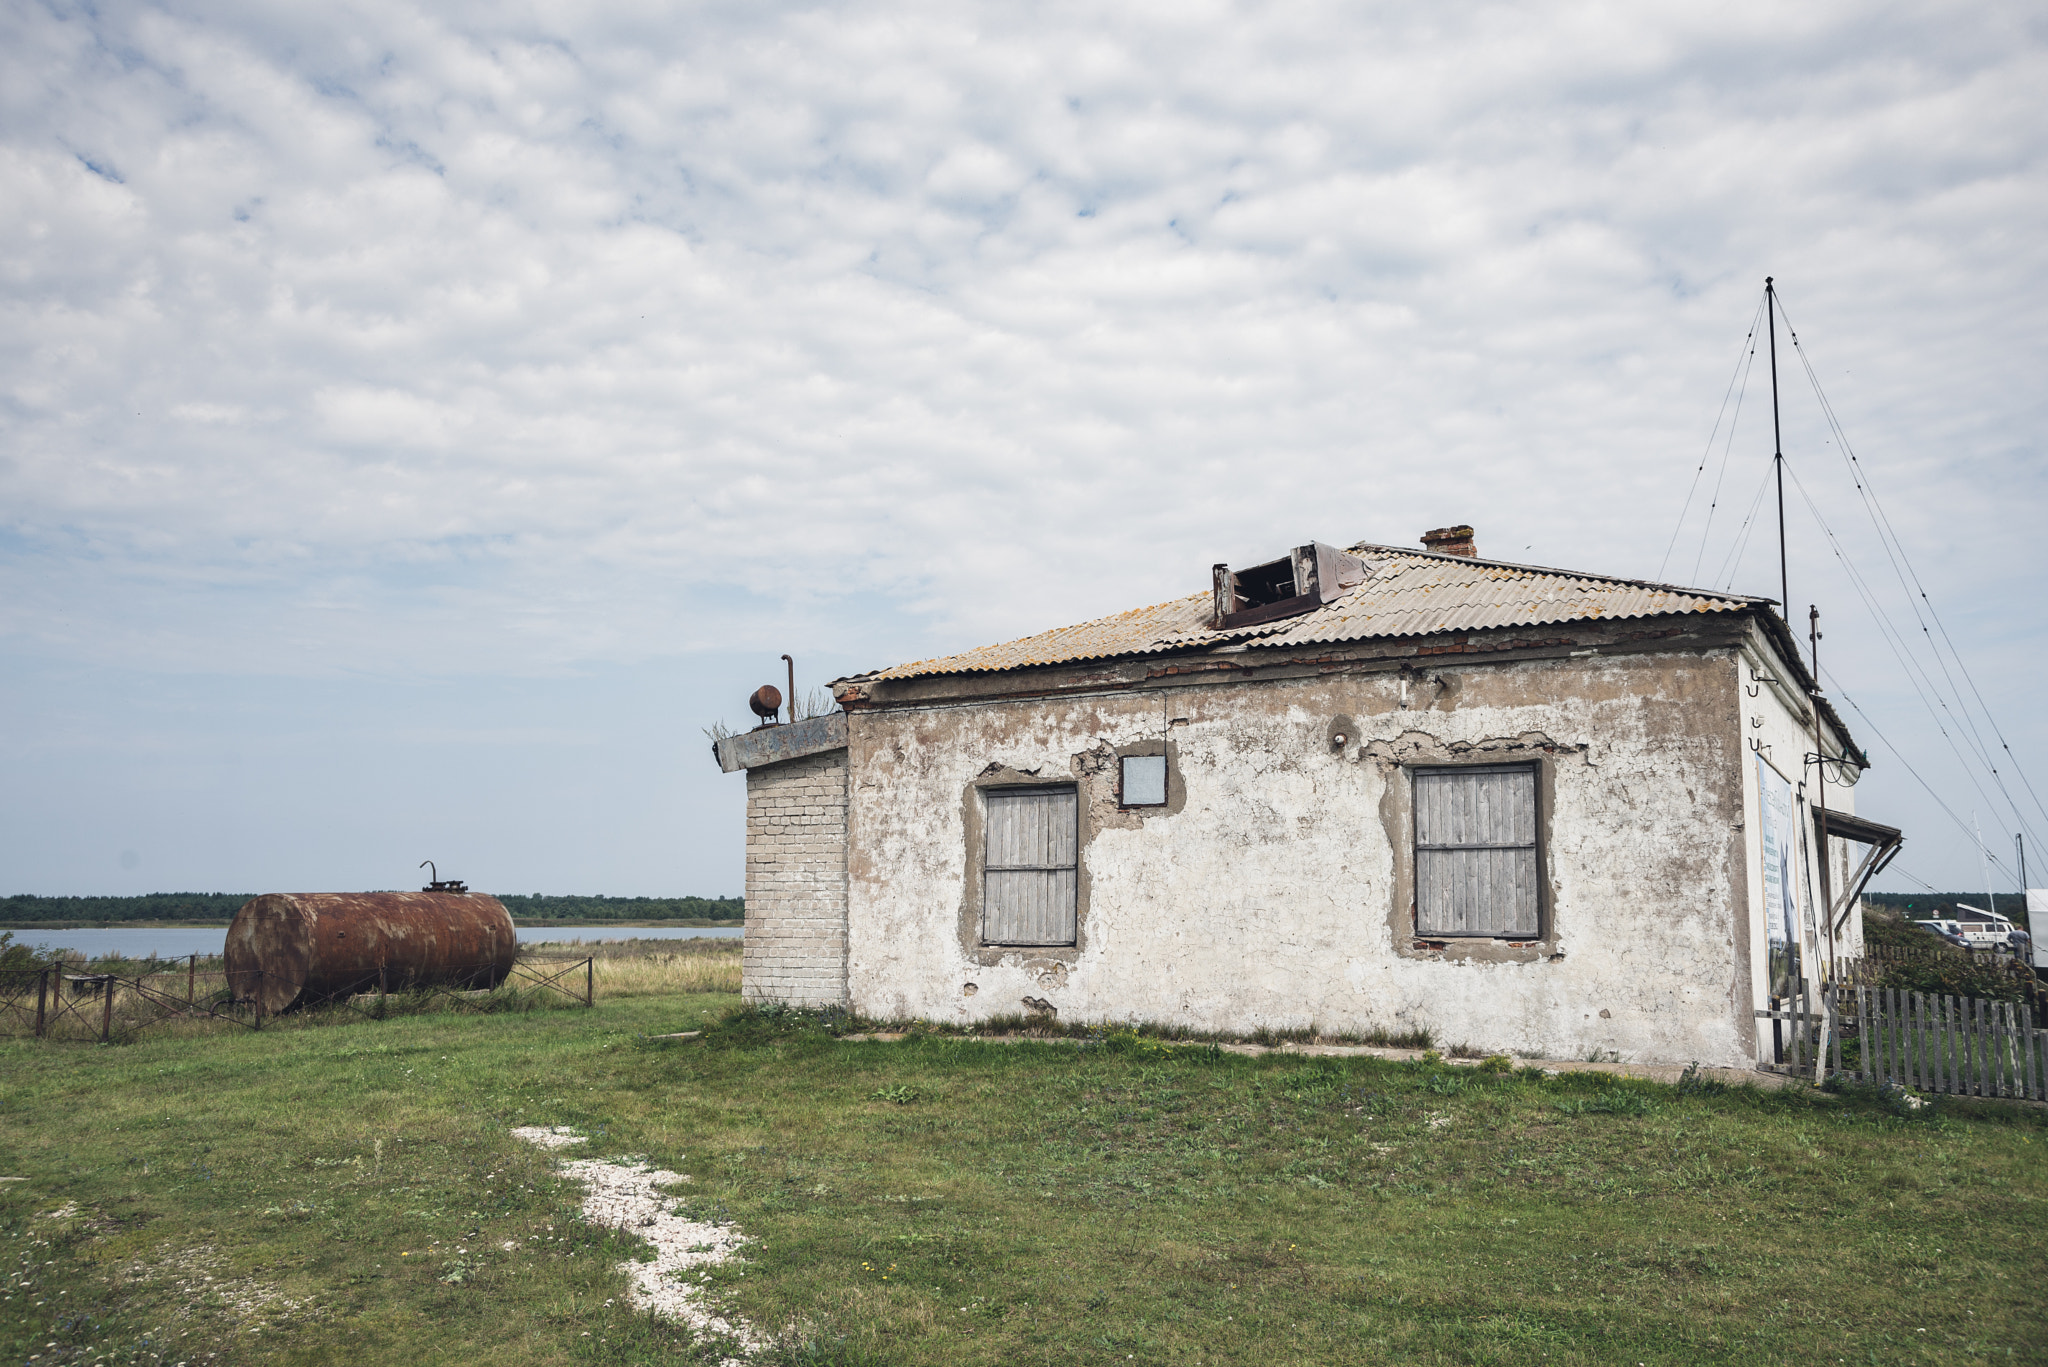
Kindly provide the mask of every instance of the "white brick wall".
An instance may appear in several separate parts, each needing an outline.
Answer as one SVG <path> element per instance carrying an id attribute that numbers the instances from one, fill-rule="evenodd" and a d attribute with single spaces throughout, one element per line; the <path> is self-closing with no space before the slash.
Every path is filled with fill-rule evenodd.
<path id="1" fill-rule="evenodd" d="M 776 1001 L 805 1006 L 840 1006 L 847 1001 L 847 752 L 844 748 L 748 770 L 743 997 L 751 1001 Z"/>

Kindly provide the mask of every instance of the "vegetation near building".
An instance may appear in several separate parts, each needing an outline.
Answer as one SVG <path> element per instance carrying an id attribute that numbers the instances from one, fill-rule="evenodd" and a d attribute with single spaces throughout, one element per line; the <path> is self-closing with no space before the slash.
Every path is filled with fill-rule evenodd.
<path id="1" fill-rule="evenodd" d="M 1866 948 L 1883 966 L 1875 985 L 1906 991 L 2034 1005 L 2041 998 L 2041 983 L 2023 958 L 1984 951 L 1970 952 L 1955 948 L 1914 924 L 1907 914 L 1872 899 L 1864 918 Z"/>

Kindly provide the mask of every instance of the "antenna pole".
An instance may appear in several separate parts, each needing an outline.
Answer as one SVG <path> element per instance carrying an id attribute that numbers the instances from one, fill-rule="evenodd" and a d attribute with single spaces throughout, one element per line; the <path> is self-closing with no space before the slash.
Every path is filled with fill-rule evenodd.
<path id="1" fill-rule="evenodd" d="M 1972 820 L 1980 850 L 1980 863 L 1986 886 L 1988 903 L 1987 910 L 1995 914 L 1996 910 L 1995 893 L 1991 876 L 1989 871 L 1988 850 L 1984 843 L 1976 811 L 1973 809 Z"/>
<path id="2" fill-rule="evenodd" d="M 1789 616 L 1789 581 L 1787 565 L 1783 487 L 1783 460 L 1780 422 L 1776 342 L 1774 277 L 1766 277 L 1767 310 L 1769 315 L 1769 349 L 1771 370 L 1777 512 L 1780 545 L 1782 610 Z"/>
<path id="3" fill-rule="evenodd" d="M 1821 693 L 1819 684 L 1818 643 L 1822 636 L 1818 629 L 1819 612 L 1816 605 L 1810 605 L 1809 622 L 1812 663 L 1812 686 L 1809 696 L 1815 738 L 1815 794 L 1818 806 L 1819 870 L 1823 911 L 1820 920 L 1828 936 L 1827 947 L 1831 978 L 1836 936 L 1832 881 L 1831 846 L 1827 818 L 1827 754 L 1820 710 Z"/>

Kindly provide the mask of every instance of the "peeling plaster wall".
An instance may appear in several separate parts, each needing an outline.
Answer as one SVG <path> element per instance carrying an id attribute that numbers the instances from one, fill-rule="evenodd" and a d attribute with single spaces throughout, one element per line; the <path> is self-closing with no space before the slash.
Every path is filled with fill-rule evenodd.
<path id="1" fill-rule="evenodd" d="M 1813 841 L 1812 800 L 1815 796 L 1814 770 L 1804 762 L 1815 750 L 1812 714 L 1797 694 L 1793 671 L 1786 669 L 1774 645 L 1759 631 L 1753 630 L 1740 655 L 1732 660 L 1741 709 L 1745 879 L 1747 884 L 1749 993 L 1758 1057 L 1770 1058 L 1770 1025 L 1755 1021 L 1753 1011 L 1765 1005 L 1769 990 L 1767 922 L 1763 888 L 1762 803 L 1755 760 L 1759 752 L 1793 788 L 1795 827 L 1804 841 Z M 1813 901 L 1816 926 L 1820 921 L 1818 866 L 1801 862 L 1794 880 L 1802 917 Z M 1838 957 L 1853 958 L 1864 952 L 1860 899 L 1832 950 Z M 1837 839 L 1831 858 L 1833 887 L 1841 889 L 1861 850 Z M 1853 791 L 1830 781 L 1824 788 L 1829 810 L 1854 815 Z M 1812 976 L 1814 959 L 1827 953 L 1826 944 L 1807 944 L 1807 973 Z M 1840 737 L 1827 731 L 1829 754 L 1841 753 Z M 1771 687 L 1773 677 L 1784 686 Z"/>
<path id="2" fill-rule="evenodd" d="M 1066 1020 L 1153 1020 L 1230 1031 L 1315 1025 L 1328 1032 L 1428 1027 L 1441 1042 L 1558 1058 L 1611 1050 L 1630 1060 L 1740 1065 L 1752 1060 L 1743 727 L 1734 650 L 1461 665 L 947 706 L 860 709 L 849 717 L 848 990 L 852 1006 L 875 1017 L 971 1020 L 1046 1002 Z M 1467 759 L 1540 761 L 1548 809 L 1544 930 L 1539 943 L 1416 942 L 1405 891 L 1407 762 Z M 1078 783 L 1082 798 L 1081 924 L 1075 949 L 999 951 L 975 946 L 967 809 L 976 780 L 990 774 Z M 1170 809 L 1118 811 L 1114 793 L 1117 749 L 1159 740 L 1168 733 L 1181 792 Z"/>

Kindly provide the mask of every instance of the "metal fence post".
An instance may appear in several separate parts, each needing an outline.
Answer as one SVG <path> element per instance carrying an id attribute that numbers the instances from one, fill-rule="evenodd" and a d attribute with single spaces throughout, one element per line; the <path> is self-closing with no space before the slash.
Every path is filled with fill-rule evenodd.
<path id="1" fill-rule="evenodd" d="M 252 994 L 254 1010 L 254 1030 L 261 1031 L 263 1018 L 262 985 L 263 971 L 259 969 L 252 972 L 256 980 L 255 990 Z"/>
<path id="2" fill-rule="evenodd" d="M 196 1003 L 196 952 L 189 956 L 188 967 L 188 1009 Z"/>
<path id="3" fill-rule="evenodd" d="M 46 1028 L 46 1000 L 51 970 L 47 967 L 40 970 L 38 974 L 38 990 L 35 1026 L 35 1037 L 40 1038 L 44 1037 Z"/>
<path id="4" fill-rule="evenodd" d="M 102 1026 L 101 1043 L 109 1042 L 116 979 L 111 975 L 105 975 L 102 981 L 102 989 L 105 995 Z"/>
<path id="5" fill-rule="evenodd" d="M 586 997 L 585 1004 L 588 1009 L 594 1004 L 594 957 L 586 959 Z"/>

